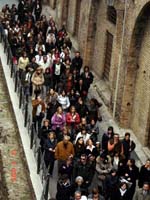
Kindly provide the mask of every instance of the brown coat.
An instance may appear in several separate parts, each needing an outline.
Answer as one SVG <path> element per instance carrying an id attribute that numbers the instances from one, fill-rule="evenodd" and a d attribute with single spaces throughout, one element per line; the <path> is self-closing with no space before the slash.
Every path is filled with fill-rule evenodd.
<path id="1" fill-rule="evenodd" d="M 62 140 L 61 142 L 60 142 L 57 144 L 55 154 L 55 158 L 58 160 L 65 160 L 71 155 L 75 156 L 74 155 L 74 149 L 73 144 L 69 141 L 66 148 L 64 148 L 64 145 Z"/>
<path id="2" fill-rule="evenodd" d="M 35 100 L 32 100 L 32 106 L 33 108 L 32 112 L 32 116 L 35 117 L 38 105 L 41 104 L 42 106 L 42 112 L 45 112 L 45 104 L 42 100 L 40 103 L 37 99 L 33 99 Z"/>

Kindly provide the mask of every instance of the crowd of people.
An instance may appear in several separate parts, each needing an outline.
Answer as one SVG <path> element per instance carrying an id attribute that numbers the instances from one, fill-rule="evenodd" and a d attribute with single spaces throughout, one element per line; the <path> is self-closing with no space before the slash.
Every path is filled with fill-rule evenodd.
<path id="1" fill-rule="evenodd" d="M 94 78 L 93 74 L 88 66 L 83 66 L 83 60 L 79 51 L 75 51 L 75 55 L 72 55 L 72 43 L 64 25 L 59 30 L 52 16 L 47 17 L 42 14 L 42 4 L 40 0 L 20 0 L 17 6 L 14 3 L 11 8 L 6 3 L 1 12 L 1 24 L 9 41 L 13 57 L 13 62 L 18 68 L 18 76 L 23 86 L 23 91 L 27 101 L 31 101 L 32 105 L 32 114 L 35 130 L 38 134 L 40 140 L 41 150 L 44 156 L 44 160 L 50 176 L 53 176 L 53 171 L 56 159 L 58 163 L 58 177 L 56 199 L 59 200 L 105 200 L 150 200 L 150 160 L 148 159 L 144 165 L 139 169 L 136 165 L 135 161 L 132 157 L 132 153 L 137 145 L 132 141 L 128 132 L 124 134 L 124 139 L 120 139 L 119 134 L 115 133 L 113 127 L 110 126 L 106 132 L 101 136 L 102 140 L 99 140 L 99 123 L 103 120 L 99 111 L 102 104 L 98 102 L 95 98 L 88 99 L 88 92 Z M 136 188 L 138 183 L 139 189 Z"/>

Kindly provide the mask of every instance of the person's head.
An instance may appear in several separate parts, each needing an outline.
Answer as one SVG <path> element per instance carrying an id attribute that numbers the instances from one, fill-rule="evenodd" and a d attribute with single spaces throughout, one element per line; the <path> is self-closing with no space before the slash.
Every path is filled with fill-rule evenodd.
<path id="1" fill-rule="evenodd" d="M 92 197 L 93 199 L 91 200 L 99 200 L 99 192 L 98 188 L 93 188 L 92 191 Z"/>
<path id="2" fill-rule="evenodd" d="M 87 132 L 85 127 L 82 127 L 81 129 L 81 133 L 82 135 L 86 135 Z"/>
<path id="3" fill-rule="evenodd" d="M 48 68 L 46 68 L 45 71 L 45 73 L 50 73 L 50 69 Z"/>
<path id="4" fill-rule="evenodd" d="M 123 190 L 123 191 L 127 189 L 128 187 L 127 188 L 127 183 L 126 182 L 122 182 L 120 185 L 121 190 Z"/>
<path id="5" fill-rule="evenodd" d="M 142 187 L 145 192 L 146 192 L 150 191 L 150 183 L 146 182 L 144 182 L 143 187 Z"/>
<path id="6" fill-rule="evenodd" d="M 114 151 L 114 157 L 118 157 L 117 158 L 119 157 L 119 153 L 116 151 Z"/>
<path id="7" fill-rule="evenodd" d="M 84 181 L 82 176 L 77 176 L 75 180 L 75 181 L 79 187 L 80 186 L 81 186 Z"/>
<path id="8" fill-rule="evenodd" d="M 92 146 L 93 144 L 93 143 L 92 139 L 88 139 L 86 143 L 87 146 Z"/>
<path id="9" fill-rule="evenodd" d="M 56 61 L 57 64 L 61 63 L 60 62 L 60 58 L 58 57 Z"/>
<path id="10" fill-rule="evenodd" d="M 63 183 L 66 183 L 67 182 L 69 178 L 67 174 L 63 174 L 60 178 Z"/>
<path id="11" fill-rule="evenodd" d="M 66 91 L 64 90 L 62 90 L 61 94 L 64 98 L 66 95 Z"/>
<path id="12" fill-rule="evenodd" d="M 63 112 L 63 110 L 61 106 L 60 105 L 57 109 L 57 113 L 60 114 L 64 113 Z"/>
<path id="13" fill-rule="evenodd" d="M 126 141 L 130 140 L 130 133 L 126 132 L 125 135 L 125 139 Z"/>
<path id="14" fill-rule="evenodd" d="M 70 139 L 70 137 L 66 135 L 63 137 L 63 144 L 68 144 L 68 143 Z"/>
<path id="15" fill-rule="evenodd" d="M 40 75 L 43 71 L 44 70 L 40 67 L 39 66 L 36 70 L 36 74 Z"/>
<path id="16" fill-rule="evenodd" d="M 96 123 L 95 119 L 91 119 L 90 124 L 94 126 Z"/>
<path id="17" fill-rule="evenodd" d="M 40 56 L 42 56 L 42 51 L 39 47 L 38 54 Z"/>
<path id="18" fill-rule="evenodd" d="M 45 119 L 43 123 L 45 124 L 43 125 L 47 127 L 48 125 L 49 127 L 49 120 L 47 119 Z"/>
<path id="19" fill-rule="evenodd" d="M 25 52 L 23 52 L 23 57 L 26 58 L 27 57 L 27 53 Z"/>
<path id="20" fill-rule="evenodd" d="M 70 59 L 66 59 L 65 63 L 68 65 L 72 64 L 70 63 Z"/>
<path id="21" fill-rule="evenodd" d="M 34 57 L 32 57 L 32 63 L 35 63 L 36 62 L 36 58 Z"/>
<path id="22" fill-rule="evenodd" d="M 80 158 L 80 160 L 82 164 L 86 164 L 87 160 L 87 158 L 86 154 L 82 154 Z"/>
<path id="23" fill-rule="evenodd" d="M 93 162 L 94 161 L 95 163 L 95 155 L 93 154 L 89 154 L 88 156 L 88 160 L 89 162 Z"/>
<path id="24" fill-rule="evenodd" d="M 43 57 L 43 61 L 46 62 L 47 62 L 47 56 L 45 54 Z"/>
<path id="25" fill-rule="evenodd" d="M 73 95 L 75 94 L 75 90 L 73 89 L 71 89 L 70 94 Z"/>
<path id="26" fill-rule="evenodd" d="M 114 136 L 114 142 L 118 142 L 119 140 L 119 134 L 115 133 Z"/>
<path id="27" fill-rule="evenodd" d="M 84 68 L 84 72 L 89 72 L 89 66 L 85 66 Z"/>
<path id="28" fill-rule="evenodd" d="M 48 136 L 50 140 L 54 140 L 55 138 L 55 133 L 51 131 L 48 135 Z"/>
<path id="29" fill-rule="evenodd" d="M 66 164 L 71 165 L 73 160 L 73 158 L 74 157 L 70 156 L 66 159 Z"/>
<path id="30" fill-rule="evenodd" d="M 62 130 L 63 135 L 68 135 L 69 131 L 67 126 L 64 126 Z"/>
<path id="31" fill-rule="evenodd" d="M 103 161 L 103 162 L 108 161 L 106 152 L 102 152 L 101 154 L 100 152 L 100 160 Z"/>
<path id="32" fill-rule="evenodd" d="M 84 142 L 83 137 L 79 137 L 77 140 L 77 144 L 81 145 L 85 143 Z"/>
<path id="33" fill-rule="evenodd" d="M 53 88 L 51 88 L 49 92 L 51 96 L 52 95 L 55 93 L 55 92 Z"/>
<path id="34" fill-rule="evenodd" d="M 110 135 L 112 135 L 114 132 L 114 130 L 112 126 L 108 127 L 107 133 Z"/>
<path id="35" fill-rule="evenodd" d="M 83 85 L 83 79 L 79 79 L 79 85 Z"/>
<path id="36" fill-rule="evenodd" d="M 75 106 L 71 106 L 70 108 L 70 112 L 73 113 L 77 112 L 76 111 Z"/>
<path id="37" fill-rule="evenodd" d="M 74 199 L 77 200 L 81 200 L 81 192 L 80 191 L 76 191 L 74 195 Z"/>
<path id="38" fill-rule="evenodd" d="M 85 117 L 82 117 L 81 120 L 81 125 L 86 125 L 87 123 L 87 121 Z"/>
<path id="39" fill-rule="evenodd" d="M 78 51 L 75 52 L 75 57 L 80 57 L 80 52 Z"/>
<path id="40" fill-rule="evenodd" d="M 111 171 L 111 175 L 114 176 L 116 176 L 117 175 L 117 171 L 114 167 Z"/>
<path id="41" fill-rule="evenodd" d="M 145 164 L 145 167 L 148 168 L 150 168 L 150 158 L 148 159 L 147 160 Z"/>
<path id="42" fill-rule="evenodd" d="M 130 168 L 131 167 L 135 165 L 135 160 L 133 159 L 128 159 L 127 164 Z"/>

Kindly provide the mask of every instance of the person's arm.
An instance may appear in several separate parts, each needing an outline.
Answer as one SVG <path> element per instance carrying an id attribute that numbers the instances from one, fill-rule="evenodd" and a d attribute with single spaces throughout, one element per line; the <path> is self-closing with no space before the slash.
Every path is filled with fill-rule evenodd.
<path id="1" fill-rule="evenodd" d="M 71 122 L 72 117 L 71 117 L 70 113 L 67 113 L 66 116 L 66 123 L 68 124 L 72 123 Z"/>
<path id="2" fill-rule="evenodd" d="M 75 121 L 77 124 L 80 123 L 80 117 L 78 113 L 76 113 L 76 116 Z"/>
<path id="3" fill-rule="evenodd" d="M 99 155 L 96 159 L 96 170 L 99 174 L 103 174 L 103 171 L 100 167 L 100 159 Z"/>
<path id="4" fill-rule="evenodd" d="M 140 200 L 138 199 L 138 195 L 137 191 L 134 193 L 133 200 Z"/>
<path id="5" fill-rule="evenodd" d="M 59 157 L 59 149 L 58 144 L 55 149 L 55 159 L 58 159 Z"/>
<path id="6" fill-rule="evenodd" d="M 70 104 L 69 98 L 67 96 L 66 102 L 67 100 L 66 108 L 69 108 Z"/>

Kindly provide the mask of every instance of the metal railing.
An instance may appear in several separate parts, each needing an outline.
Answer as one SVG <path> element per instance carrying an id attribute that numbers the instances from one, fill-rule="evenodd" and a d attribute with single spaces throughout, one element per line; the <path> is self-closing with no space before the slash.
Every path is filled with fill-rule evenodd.
<path id="1" fill-rule="evenodd" d="M 44 160 L 44 156 L 45 152 L 44 153 L 41 151 L 40 142 L 38 135 L 33 122 L 32 119 L 32 111 L 31 113 L 32 107 L 30 99 L 29 101 L 29 96 L 25 95 L 24 88 L 24 87 L 19 77 L 19 73 L 17 65 L 14 63 L 13 59 L 13 55 L 11 49 L 11 47 L 9 43 L 8 38 L 2 25 L 1 23 L 0 25 L 0 42 L 3 44 L 4 48 L 4 53 L 6 54 L 7 58 L 7 65 L 9 66 L 10 70 L 10 76 L 13 80 L 14 84 L 14 92 L 17 93 L 18 97 L 19 105 L 19 109 L 21 109 L 24 117 L 24 125 L 27 129 L 29 135 L 30 141 L 30 149 L 32 149 L 34 154 L 35 159 L 37 163 L 37 174 L 39 174 L 43 185 L 43 190 L 41 196 L 41 200 L 48 200 L 49 186 L 49 177 L 48 170 L 46 167 Z"/>

